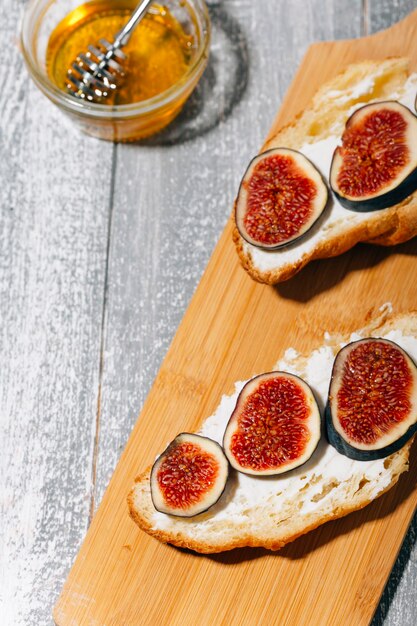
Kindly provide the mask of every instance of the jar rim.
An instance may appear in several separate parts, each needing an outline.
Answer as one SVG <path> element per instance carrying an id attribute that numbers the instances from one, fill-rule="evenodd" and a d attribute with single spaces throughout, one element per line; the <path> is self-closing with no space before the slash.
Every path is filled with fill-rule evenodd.
<path id="1" fill-rule="evenodd" d="M 154 112 L 154 110 L 167 105 L 187 90 L 195 75 L 200 69 L 202 64 L 208 56 L 208 50 L 211 35 L 210 22 L 207 6 L 204 0 L 190 0 L 194 5 L 196 1 L 199 15 L 202 19 L 200 40 L 197 54 L 193 62 L 177 83 L 160 93 L 148 99 L 129 104 L 115 105 L 92 103 L 74 97 L 62 90 L 53 83 L 46 74 L 40 71 L 32 56 L 31 51 L 25 43 L 25 33 L 28 28 L 35 38 L 39 25 L 34 28 L 31 23 L 32 11 L 43 0 L 29 0 L 23 15 L 20 30 L 20 46 L 23 57 L 32 78 L 44 94 L 56 104 L 73 113 L 98 118 L 110 118 L 115 120 Z M 47 7 L 56 0 L 47 0 L 46 6 L 37 20 L 42 20 Z"/>

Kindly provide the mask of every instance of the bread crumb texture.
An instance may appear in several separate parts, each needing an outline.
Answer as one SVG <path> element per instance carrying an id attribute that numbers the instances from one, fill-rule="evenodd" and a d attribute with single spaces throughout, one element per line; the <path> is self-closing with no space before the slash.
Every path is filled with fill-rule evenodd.
<path id="1" fill-rule="evenodd" d="M 218 552 L 244 546 L 261 546 L 275 551 L 305 533 L 328 521 L 362 508 L 392 487 L 407 467 L 411 440 L 398 452 L 378 461 L 354 461 L 338 453 L 322 436 L 318 447 L 308 462 L 287 474 L 261 478 L 232 471 L 225 492 L 217 503 L 203 514 L 190 518 L 178 518 L 160 513 L 154 509 L 150 493 L 150 468 L 138 477 L 128 497 L 130 516 L 141 528 L 161 541 L 205 553 Z M 325 404 L 334 356 L 340 348 L 348 342 L 367 336 L 385 337 L 399 344 L 417 362 L 417 312 L 394 316 L 387 304 L 375 313 L 365 327 L 347 336 L 325 337 L 325 343 L 308 355 L 301 355 L 291 348 L 287 350 L 283 358 L 276 364 L 275 369 L 289 371 L 302 377 L 312 388 L 322 410 Z M 221 443 L 225 428 L 244 382 L 239 382 L 233 395 L 223 397 L 215 413 L 202 424 L 199 433 Z"/>
<path id="2" fill-rule="evenodd" d="M 359 107 L 374 101 L 397 100 L 414 112 L 414 102 L 417 89 L 417 73 L 408 77 L 408 60 L 403 58 L 394 58 L 383 61 L 368 61 L 348 66 L 346 70 L 324 85 L 315 95 L 310 106 L 301 113 L 290 123 L 268 138 L 261 151 L 278 147 L 286 147 L 298 150 L 310 159 L 328 182 L 332 155 L 340 140 L 347 118 Z M 331 196 L 323 215 L 307 234 L 294 243 L 275 251 L 263 250 L 244 241 L 234 225 L 233 238 L 242 265 L 256 281 L 273 284 L 289 279 L 312 260 L 337 256 L 351 248 L 358 242 L 368 242 L 380 245 L 395 245 L 406 241 L 417 234 L 417 191 L 399 203 L 386 209 L 365 213 L 354 212 L 342 207 L 335 197 Z"/>

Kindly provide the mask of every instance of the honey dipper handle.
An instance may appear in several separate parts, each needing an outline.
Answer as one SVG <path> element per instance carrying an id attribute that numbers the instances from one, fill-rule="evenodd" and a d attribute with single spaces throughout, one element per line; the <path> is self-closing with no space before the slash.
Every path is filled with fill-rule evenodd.
<path id="1" fill-rule="evenodd" d="M 124 27 L 116 34 L 115 39 L 113 46 L 114 48 L 118 48 L 122 47 L 127 44 L 128 41 L 132 32 L 138 23 L 139 23 L 146 13 L 149 6 L 154 0 L 141 0 L 135 9 L 130 18 Z"/>

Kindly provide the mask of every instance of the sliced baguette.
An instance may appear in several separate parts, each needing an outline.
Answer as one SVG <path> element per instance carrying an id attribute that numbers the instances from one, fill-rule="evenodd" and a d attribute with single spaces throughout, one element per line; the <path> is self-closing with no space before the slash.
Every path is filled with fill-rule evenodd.
<path id="1" fill-rule="evenodd" d="M 205 513 L 193 518 L 177 518 L 157 512 L 153 506 L 150 493 L 150 468 L 136 478 L 135 484 L 128 496 L 129 514 L 140 528 L 163 542 L 205 553 L 219 552 L 245 546 L 260 546 L 275 551 L 300 536 L 326 522 L 362 508 L 392 487 L 407 467 L 411 440 L 399 451 L 377 462 L 361 462 L 348 460 L 332 449 L 323 436 L 318 448 L 306 465 L 279 477 L 259 478 L 233 472 L 225 492 L 217 504 Z M 369 319 L 366 326 L 351 336 L 327 338 L 326 343 L 307 356 L 302 356 L 290 349 L 276 365 L 276 369 L 285 369 L 301 376 L 311 385 L 322 408 L 325 401 L 334 356 L 343 344 L 360 336 L 386 336 L 403 345 L 413 359 L 417 360 L 417 312 L 393 316 L 387 307 L 382 307 L 378 314 Z M 232 396 L 224 396 L 216 413 L 203 423 L 200 433 L 220 441 L 236 399 L 238 391 Z"/>
<path id="2" fill-rule="evenodd" d="M 393 245 L 404 242 L 417 235 L 417 191 L 398 204 L 383 210 L 362 214 L 343 209 L 333 197 L 323 217 L 308 235 L 289 246 L 275 251 L 261 250 L 243 240 L 235 225 L 233 237 L 242 265 L 256 281 L 273 284 L 289 279 L 312 260 L 336 256 L 346 251 L 359 242 L 369 242 L 382 245 Z M 316 162 L 323 176 L 328 180 L 331 156 L 338 139 L 342 135 L 345 123 L 354 108 L 373 100 L 400 99 L 414 111 L 414 100 L 417 90 L 417 74 L 408 79 L 407 59 L 395 58 L 382 61 L 368 61 L 348 66 L 346 70 L 321 88 L 314 97 L 310 106 L 290 123 L 270 136 L 260 152 L 276 147 L 286 147 L 301 151 L 315 163 L 313 148 L 327 144 L 326 171 Z M 339 210 L 336 214 L 335 202 Z"/>

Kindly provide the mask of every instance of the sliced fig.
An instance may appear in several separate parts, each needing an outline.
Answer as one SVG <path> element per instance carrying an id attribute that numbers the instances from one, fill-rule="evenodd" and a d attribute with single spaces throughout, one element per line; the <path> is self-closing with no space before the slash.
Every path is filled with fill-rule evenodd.
<path id="1" fill-rule="evenodd" d="M 275 249 L 289 244 L 305 234 L 320 217 L 328 201 L 328 192 L 327 187 L 320 173 L 304 155 L 294 150 L 283 148 L 276 148 L 260 154 L 252 160 L 242 180 L 235 205 L 235 221 L 241 236 L 249 243 L 264 249 Z"/>
<path id="2" fill-rule="evenodd" d="M 228 423 L 223 440 L 224 451 L 232 466 L 242 473 L 258 475 L 274 475 L 289 471 L 305 463 L 312 455 L 320 439 L 321 429 L 320 413 L 314 396 L 309 386 L 297 376 L 284 372 L 274 372 L 262 374 L 250 380 L 243 388 L 238 398 L 237 403 Z"/>
<path id="3" fill-rule="evenodd" d="M 157 459 L 153 466 L 150 479 L 152 500 L 156 509 L 161 512 L 182 517 L 189 517 L 200 514 L 208 509 L 218 501 L 224 490 L 228 476 L 229 468 L 228 462 L 220 445 L 211 439 L 199 435 L 188 433 L 180 433 Z"/>
<path id="4" fill-rule="evenodd" d="M 396 101 L 387 101 L 366 105 L 355 111 L 348 120 L 342 138 L 342 145 L 337 147 L 333 156 L 330 172 L 330 185 L 340 203 L 346 208 L 361 212 L 374 211 L 392 206 L 400 202 L 413 193 L 417 187 L 417 118 L 408 108 Z"/>
<path id="5" fill-rule="evenodd" d="M 357 460 L 373 460 L 385 457 L 400 449 L 417 430 L 417 368 L 405 351 L 396 344 L 386 339 L 367 338 L 348 344 L 338 353 L 334 362 L 326 411 L 326 428 L 330 444 L 347 457 Z"/>

